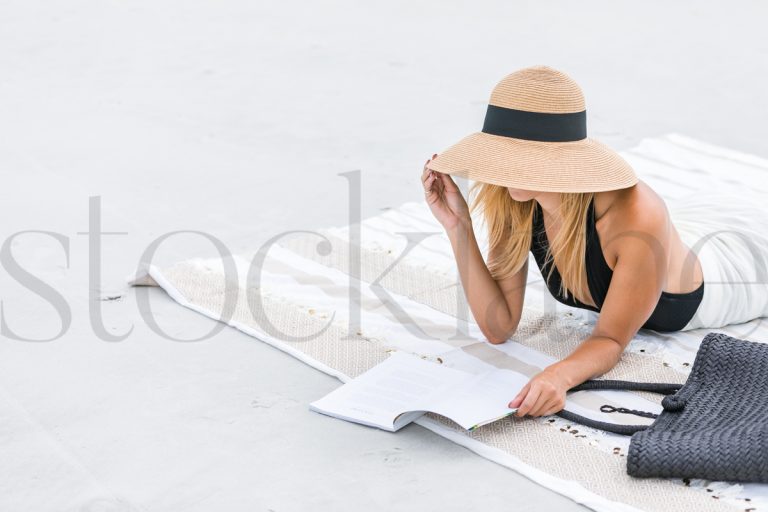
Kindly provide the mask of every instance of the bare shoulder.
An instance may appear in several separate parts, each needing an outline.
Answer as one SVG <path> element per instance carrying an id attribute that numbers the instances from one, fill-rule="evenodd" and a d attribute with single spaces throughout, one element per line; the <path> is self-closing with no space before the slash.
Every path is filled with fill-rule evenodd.
<path id="1" fill-rule="evenodd" d="M 637 236 L 626 236 L 632 233 L 636 235 L 646 235 L 640 237 L 659 241 L 666 240 L 669 234 L 669 214 L 664 200 L 651 187 L 640 179 L 637 184 L 629 188 L 613 191 L 595 193 L 595 205 L 596 225 L 605 250 L 616 257 L 620 251 L 622 246 L 626 246 L 632 239 L 637 240 Z"/>

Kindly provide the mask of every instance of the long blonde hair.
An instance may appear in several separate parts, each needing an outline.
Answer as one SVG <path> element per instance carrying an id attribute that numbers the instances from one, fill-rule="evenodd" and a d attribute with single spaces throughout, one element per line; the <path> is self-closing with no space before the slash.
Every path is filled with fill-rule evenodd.
<path id="1" fill-rule="evenodd" d="M 512 199 L 506 187 L 480 182 L 473 182 L 468 192 L 471 202 L 470 211 L 474 214 L 477 210 L 482 213 L 487 227 L 489 248 L 497 247 L 497 258 L 489 258 L 487 265 L 492 276 L 498 280 L 510 276 L 520 270 L 527 260 L 531 245 L 532 237 L 531 229 L 535 206 L 534 199 L 523 202 Z M 577 299 L 583 302 L 590 296 L 587 282 L 585 257 L 586 239 L 586 221 L 590 203 L 595 193 L 560 193 L 560 205 L 559 218 L 563 220 L 557 234 L 549 243 L 545 261 L 551 264 L 546 278 L 547 283 L 556 267 L 561 276 L 560 295 L 567 298 L 570 290 Z M 555 257 L 558 262 L 557 267 L 553 264 Z"/>

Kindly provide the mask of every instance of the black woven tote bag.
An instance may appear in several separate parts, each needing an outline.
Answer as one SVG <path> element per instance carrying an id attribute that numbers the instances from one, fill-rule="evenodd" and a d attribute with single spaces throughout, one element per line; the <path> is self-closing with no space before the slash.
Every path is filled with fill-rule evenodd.
<path id="1" fill-rule="evenodd" d="M 601 411 L 609 413 L 617 412 L 655 418 L 651 425 L 621 425 L 593 420 L 563 409 L 557 415 L 570 421 L 616 433 L 631 436 L 627 459 L 627 474 L 636 477 L 658 477 L 699 478 L 713 480 L 768 483 L 768 344 L 743 340 L 721 333 L 711 332 L 705 335 L 697 352 L 690 374 L 684 384 L 659 383 L 590 379 L 568 391 L 611 389 L 652 391 L 667 395 L 661 402 L 663 409 L 660 414 L 602 405 Z"/>

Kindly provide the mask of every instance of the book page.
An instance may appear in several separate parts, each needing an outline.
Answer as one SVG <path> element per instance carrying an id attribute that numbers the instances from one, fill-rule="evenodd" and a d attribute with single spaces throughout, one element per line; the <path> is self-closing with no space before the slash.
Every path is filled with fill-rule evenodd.
<path id="1" fill-rule="evenodd" d="M 405 422 L 395 422 L 399 415 L 406 412 L 431 410 L 434 403 L 474 377 L 474 375 L 424 360 L 412 354 L 394 352 L 386 360 L 338 388 L 324 397 L 310 404 L 309 409 L 343 419 L 394 431 L 416 418 L 419 415 L 408 415 Z"/>
<path id="2" fill-rule="evenodd" d="M 433 405 L 430 410 L 451 419 L 466 429 L 470 430 L 484 424 L 494 421 L 517 411 L 517 408 L 509 408 L 508 404 L 529 380 L 526 375 L 507 369 L 493 369 L 474 376 L 471 380 L 459 387 L 454 388 Z"/>

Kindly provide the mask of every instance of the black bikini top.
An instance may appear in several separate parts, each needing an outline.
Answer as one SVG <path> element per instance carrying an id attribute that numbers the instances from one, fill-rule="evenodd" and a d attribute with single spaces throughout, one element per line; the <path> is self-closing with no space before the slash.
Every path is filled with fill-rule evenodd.
<path id="1" fill-rule="evenodd" d="M 575 307 L 599 312 L 607 294 L 613 272 L 604 257 L 595 225 L 594 199 L 590 202 L 587 218 L 587 238 L 585 259 L 586 261 L 588 286 L 592 297 L 598 307 L 597 308 L 576 299 L 570 291 L 567 299 L 559 294 L 561 277 L 556 267 L 552 272 L 552 276 L 547 283 L 546 278 L 552 261 L 545 265 L 545 258 L 548 244 L 541 207 L 534 199 L 535 208 L 533 217 L 531 250 L 543 277 L 550 292 L 559 302 Z M 684 327 L 694 315 L 703 297 L 704 282 L 696 290 L 684 293 L 670 293 L 662 290 L 661 296 L 654 310 L 642 327 L 659 331 L 677 331 Z"/>

